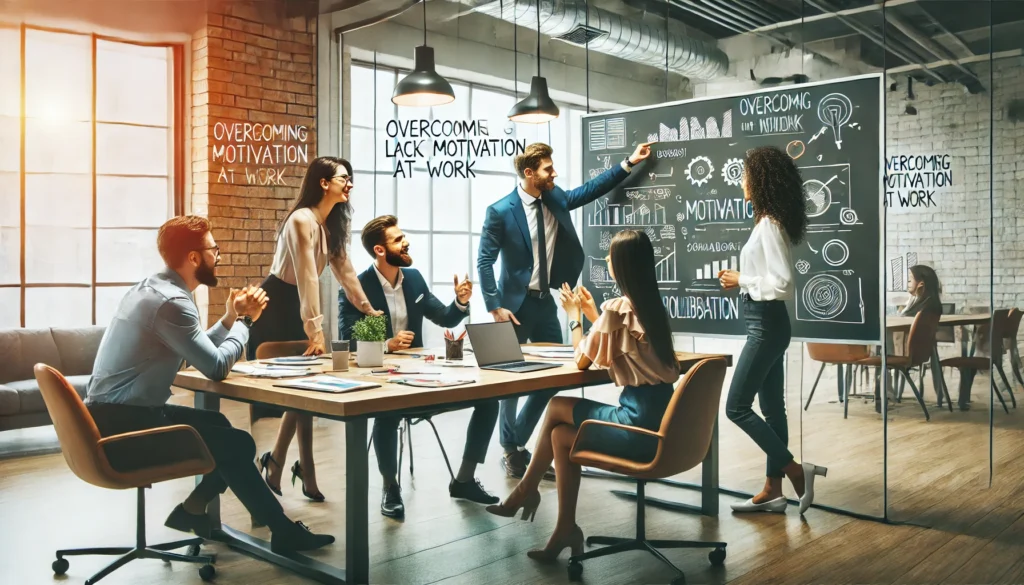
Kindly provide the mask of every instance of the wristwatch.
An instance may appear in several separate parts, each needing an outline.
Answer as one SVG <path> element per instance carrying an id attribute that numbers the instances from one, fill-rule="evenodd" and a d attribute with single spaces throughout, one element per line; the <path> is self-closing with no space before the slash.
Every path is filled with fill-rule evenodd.
<path id="1" fill-rule="evenodd" d="M 630 169 L 631 169 L 636 166 L 635 164 L 630 161 L 628 157 L 623 161 L 626 166 Z"/>
<path id="2" fill-rule="evenodd" d="M 570 332 L 571 332 L 580 327 L 581 327 L 581 323 L 578 321 L 574 320 L 570 320 L 568 323 L 569 328 Z"/>
<path id="3" fill-rule="evenodd" d="M 246 325 L 246 327 L 251 329 L 253 325 L 254 321 L 253 320 L 250 316 L 247 315 L 240 318 L 242 322 Z"/>

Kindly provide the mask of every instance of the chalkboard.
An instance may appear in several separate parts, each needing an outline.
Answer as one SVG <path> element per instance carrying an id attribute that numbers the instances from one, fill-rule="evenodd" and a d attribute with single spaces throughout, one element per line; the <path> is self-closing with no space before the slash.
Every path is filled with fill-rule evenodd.
<path id="1" fill-rule="evenodd" d="M 744 201 L 741 184 L 745 151 L 754 147 L 771 144 L 785 149 L 801 170 L 809 220 L 807 239 L 793 250 L 796 296 L 789 306 L 794 340 L 880 342 L 880 221 L 883 200 L 880 153 L 882 84 L 877 74 L 720 97 L 685 101 L 586 116 L 582 125 L 584 179 L 594 177 L 629 155 L 638 143 L 656 140 L 651 157 L 610 194 L 587 206 L 583 212 L 585 263 L 582 280 L 600 301 L 620 294 L 609 276 L 605 259 L 612 236 L 621 229 L 644 229 L 655 246 L 659 286 L 675 332 L 698 335 L 739 336 L 745 333 L 738 291 L 722 291 L 716 276 L 720 269 L 738 269 L 740 252 L 753 226 L 752 207 Z"/>

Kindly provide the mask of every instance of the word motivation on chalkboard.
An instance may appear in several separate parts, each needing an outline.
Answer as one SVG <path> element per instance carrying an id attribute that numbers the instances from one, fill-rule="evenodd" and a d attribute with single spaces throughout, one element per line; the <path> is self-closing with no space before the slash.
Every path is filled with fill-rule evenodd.
<path id="1" fill-rule="evenodd" d="M 789 304 L 794 339 L 825 341 L 878 342 L 880 338 L 880 217 L 883 199 L 880 136 L 882 85 L 878 74 L 723 97 L 700 99 L 586 116 L 582 126 L 584 177 L 594 178 L 629 154 L 639 141 L 655 141 L 652 156 L 609 194 L 584 210 L 585 283 L 601 301 L 621 294 L 610 274 L 605 259 L 613 234 L 624 229 L 644 230 L 655 247 L 657 280 L 674 332 L 699 335 L 736 336 L 744 335 L 743 308 L 738 290 L 722 291 L 717 275 L 722 269 L 741 270 L 740 256 L 754 223 L 754 210 L 743 194 L 744 159 L 748 149 L 771 144 L 787 152 L 802 174 L 804 200 L 809 223 L 806 240 L 793 249 L 795 297 Z"/>

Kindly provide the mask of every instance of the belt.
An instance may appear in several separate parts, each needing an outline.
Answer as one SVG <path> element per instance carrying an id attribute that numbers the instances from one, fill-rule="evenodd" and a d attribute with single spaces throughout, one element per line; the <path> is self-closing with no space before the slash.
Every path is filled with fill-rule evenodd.
<path id="1" fill-rule="evenodd" d="M 540 299 L 546 298 L 550 293 L 546 291 L 527 289 L 527 294 L 528 296 Z"/>

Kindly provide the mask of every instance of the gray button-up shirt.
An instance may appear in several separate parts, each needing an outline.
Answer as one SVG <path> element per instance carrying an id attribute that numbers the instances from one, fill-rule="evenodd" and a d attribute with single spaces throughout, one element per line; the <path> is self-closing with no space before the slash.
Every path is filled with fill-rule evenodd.
<path id="1" fill-rule="evenodd" d="M 183 362 L 187 362 L 213 381 L 226 378 L 232 366 L 242 355 L 248 339 L 248 327 L 237 321 L 229 332 L 219 321 L 207 331 L 202 330 L 199 311 L 182 278 L 169 268 L 142 281 L 126 293 L 101 341 L 88 388 L 87 403 L 103 402 L 147 406 L 162 406 L 171 395 L 170 387 Z"/>

